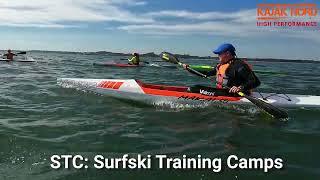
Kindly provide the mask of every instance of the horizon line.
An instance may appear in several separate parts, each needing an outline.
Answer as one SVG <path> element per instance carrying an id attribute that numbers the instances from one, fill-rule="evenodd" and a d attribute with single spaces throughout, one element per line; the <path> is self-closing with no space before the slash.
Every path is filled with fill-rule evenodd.
<path id="1" fill-rule="evenodd" d="M 26 50 L 10 49 L 13 51 L 21 51 L 30 52 L 35 51 L 52 52 L 56 52 L 73 53 L 89 53 L 106 52 L 112 53 L 125 54 L 130 54 L 132 53 L 118 52 L 114 52 L 105 50 L 91 51 L 80 51 L 62 50 L 40 50 L 36 49 L 30 50 Z M 202 58 L 218 58 L 218 56 L 203 56 L 187 54 L 173 53 L 173 54 L 185 56 L 194 56 Z M 320 60 L 314 59 L 295 59 L 283 58 L 279 58 L 279 60 L 289 60 L 306 61 L 320 61 Z M 277 58 L 259 57 L 238 57 L 236 58 L 245 59 L 275 59 Z M 142 54 L 142 55 L 145 54 L 153 53 L 157 55 L 155 52 L 148 52 L 146 53 L 139 53 Z M 8 51 L 2 49 L 1 51 Z"/>

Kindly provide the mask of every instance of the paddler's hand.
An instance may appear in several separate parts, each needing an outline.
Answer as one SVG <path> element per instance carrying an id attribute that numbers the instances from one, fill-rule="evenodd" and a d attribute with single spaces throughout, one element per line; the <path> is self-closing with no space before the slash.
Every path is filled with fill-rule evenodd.
<path id="1" fill-rule="evenodd" d="M 241 91 L 242 89 L 242 87 L 240 86 L 236 87 L 238 86 L 234 86 L 230 88 L 229 93 L 237 93 Z"/>
<path id="2" fill-rule="evenodd" d="M 183 64 L 183 68 L 187 70 L 187 68 L 190 66 L 187 64 Z"/>

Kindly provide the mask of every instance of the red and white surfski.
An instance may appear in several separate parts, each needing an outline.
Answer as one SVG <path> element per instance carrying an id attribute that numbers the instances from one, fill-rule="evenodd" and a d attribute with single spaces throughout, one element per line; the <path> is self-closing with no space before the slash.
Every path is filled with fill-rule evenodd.
<path id="1" fill-rule="evenodd" d="M 176 103 L 186 105 L 208 105 L 219 102 L 237 104 L 253 104 L 245 98 L 241 97 L 219 96 L 215 96 L 209 92 L 195 93 L 188 91 L 189 87 L 181 86 L 173 86 L 149 84 L 133 79 L 92 79 L 70 78 L 61 78 L 57 80 L 58 84 L 66 88 L 74 88 L 92 91 L 104 95 L 124 99 L 138 101 L 151 104 Z M 275 106 L 290 107 L 320 107 L 320 96 L 286 94 L 266 93 L 261 93 L 253 92 L 251 95 Z"/>

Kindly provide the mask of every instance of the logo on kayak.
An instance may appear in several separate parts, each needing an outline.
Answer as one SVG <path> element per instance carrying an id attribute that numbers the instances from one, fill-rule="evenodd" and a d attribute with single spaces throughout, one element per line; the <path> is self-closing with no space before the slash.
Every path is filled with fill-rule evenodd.
<path id="1" fill-rule="evenodd" d="M 124 82 L 107 81 L 106 81 L 104 81 L 100 82 L 97 86 L 99 88 L 114 89 L 119 89 Z"/>
<path id="2" fill-rule="evenodd" d="M 311 28 L 313 27 L 317 27 L 317 19 L 318 13 L 317 4 L 307 3 L 302 3 L 298 4 L 257 4 L 257 15 L 256 17 L 257 21 L 256 25 L 263 27 L 307 27 Z"/>
<path id="3" fill-rule="evenodd" d="M 207 90 L 201 90 L 200 88 L 200 94 L 201 94 L 209 96 L 215 96 L 215 92 L 205 91 Z"/>

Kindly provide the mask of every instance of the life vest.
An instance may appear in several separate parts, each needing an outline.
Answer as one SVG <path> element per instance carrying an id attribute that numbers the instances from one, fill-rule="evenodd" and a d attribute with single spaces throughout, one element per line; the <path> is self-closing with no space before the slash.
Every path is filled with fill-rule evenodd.
<path id="1" fill-rule="evenodd" d="M 227 70 L 234 61 L 235 60 L 232 60 L 225 64 L 218 64 L 216 68 L 216 88 L 219 89 L 223 89 L 227 87 L 230 77 L 227 76 L 226 72 Z M 251 65 L 245 61 L 241 61 L 248 66 L 251 71 L 252 71 L 252 65 Z"/>
<path id="2" fill-rule="evenodd" d="M 219 64 L 216 69 L 216 88 L 219 89 L 223 89 L 226 85 L 227 87 L 228 79 L 229 79 L 226 74 L 226 71 L 230 65 L 230 62 L 229 62 L 225 64 Z"/>
<path id="3" fill-rule="evenodd" d="M 134 56 L 128 61 L 132 64 L 135 65 L 139 65 L 139 61 L 140 62 L 138 57 Z"/>

